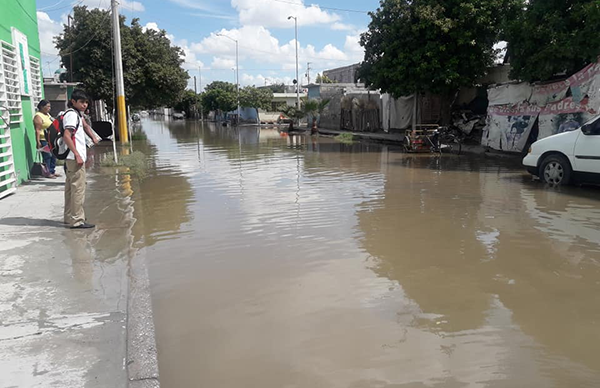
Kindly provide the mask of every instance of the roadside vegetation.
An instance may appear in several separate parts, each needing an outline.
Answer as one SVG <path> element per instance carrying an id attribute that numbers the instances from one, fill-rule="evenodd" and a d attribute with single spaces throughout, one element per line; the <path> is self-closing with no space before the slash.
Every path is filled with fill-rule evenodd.
<path id="1" fill-rule="evenodd" d="M 148 164 L 146 155 L 140 151 L 134 151 L 133 153 L 126 155 L 120 155 L 118 159 L 118 163 L 115 163 L 113 153 L 107 153 L 104 160 L 100 163 L 102 167 L 109 167 L 126 168 L 123 170 L 119 169 L 119 174 L 127 174 L 134 175 L 139 178 L 142 179 L 146 177 L 148 168 Z"/>

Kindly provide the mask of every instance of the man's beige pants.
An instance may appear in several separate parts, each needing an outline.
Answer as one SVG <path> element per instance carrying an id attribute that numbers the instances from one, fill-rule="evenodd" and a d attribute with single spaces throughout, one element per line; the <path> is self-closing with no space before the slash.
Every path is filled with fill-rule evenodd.
<path id="1" fill-rule="evenodd" d="M 86 173 L 84 165 L 79 166 L 75 160 L 65 160 L 65 171 L 66 175 L 65 188 L 64 222 L 72 227 L 79 226 L 85 222 L 84 204 L 86 185 Z"/>

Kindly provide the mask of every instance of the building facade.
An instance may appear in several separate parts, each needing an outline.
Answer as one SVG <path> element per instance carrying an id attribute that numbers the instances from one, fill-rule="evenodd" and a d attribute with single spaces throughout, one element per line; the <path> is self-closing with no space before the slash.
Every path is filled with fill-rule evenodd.
<path id="1" fill-rule="evenodd" d="M 357 72 L 360 64 L 354 64 L 347 66 L 323 71 L 323 75 L 327 77 L 331 80 L 336 83 L 355 83 L 359 82 L 357 78 Z"/>
<path id="2" fill-rule="evenodd" d="M 0 13 L 0 172 L 0 197 L 14 190 L 19 183 L 29 179 L 30 170 L 37 156 L 33 118 L 38 103 L 43 97 L 43 93 L 40 43 L 39 39 L 35 0 L 12 0 L 3 2 Z"/>

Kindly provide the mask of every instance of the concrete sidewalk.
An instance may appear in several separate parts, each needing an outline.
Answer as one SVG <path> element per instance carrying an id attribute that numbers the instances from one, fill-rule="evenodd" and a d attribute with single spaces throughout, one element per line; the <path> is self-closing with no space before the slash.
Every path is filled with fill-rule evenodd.
<path id="1" fill-rule="evenodd" d="M 132 200 L 121 192 L 115 176 L 92 175 L 88 180 L 86 214 L 90 222 L 97 224 L 97 229 L 85 231 L 70 230 L 62 224 L 64 181 L 47 179 L 33 181 L 18 188 L 17 193 L 0 201 L 0 387 L 158 387 L 158 372 L 146 268 L 142 258 L 138 258 L 133 245 L 132 228 L 135 223 Z"/>

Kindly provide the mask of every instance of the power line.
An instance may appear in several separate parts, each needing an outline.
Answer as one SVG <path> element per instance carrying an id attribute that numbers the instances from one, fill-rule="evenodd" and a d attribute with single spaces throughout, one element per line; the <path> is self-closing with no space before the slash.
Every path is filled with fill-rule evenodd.
<path id="1" fill-rule="evenodd" d="M 33 18 L 27 11 L 20 2 L 19 0 L 15 0 L 16 2 L 26 15 L 35 23 L 37 23 L 37 19 Z"/>
<path id="2" fill-rule="evenodd" d="M 332 7 L 322 6 L 318 4 L 311 4 L 311 6 L 316 6 L 321 9 L 337 11 L 346 12 L 356 13 L 367 14 L 370 12 L 368 11 L 356 10 L 350 9 L 338 8 Z M 292 5 L 297 6 L 306 7 L 304 4 L 291 1 L 281 0 L 271 0 L 273 1 Z"/>
<path id="3" fill-rule="evenodd" d="M 51 12 L 56 11 L 63 9 L 69 8 L 73 8 L 82 4 L 85 0 L 80 0 L 79 2 L 74 5 L 69 4 L 69 5 L 64 6 L 52 9 L 48 9 L 48 7 L 47 7 L 44 9 L 40 9 L 41 12 L 42 10 Z M 58 4 L 54 4 L 56 5 L 60 4 L 59 2 Z"/>
<path id="4" fill-rule="evenodd" d="M 54 4 L 50 6 L 48 6 L 44 8 L 38 9 L 38 11 L 42 11 L 52 8 L 61 4 L 66 0 L 60 0 L 59 2 Z"/>

